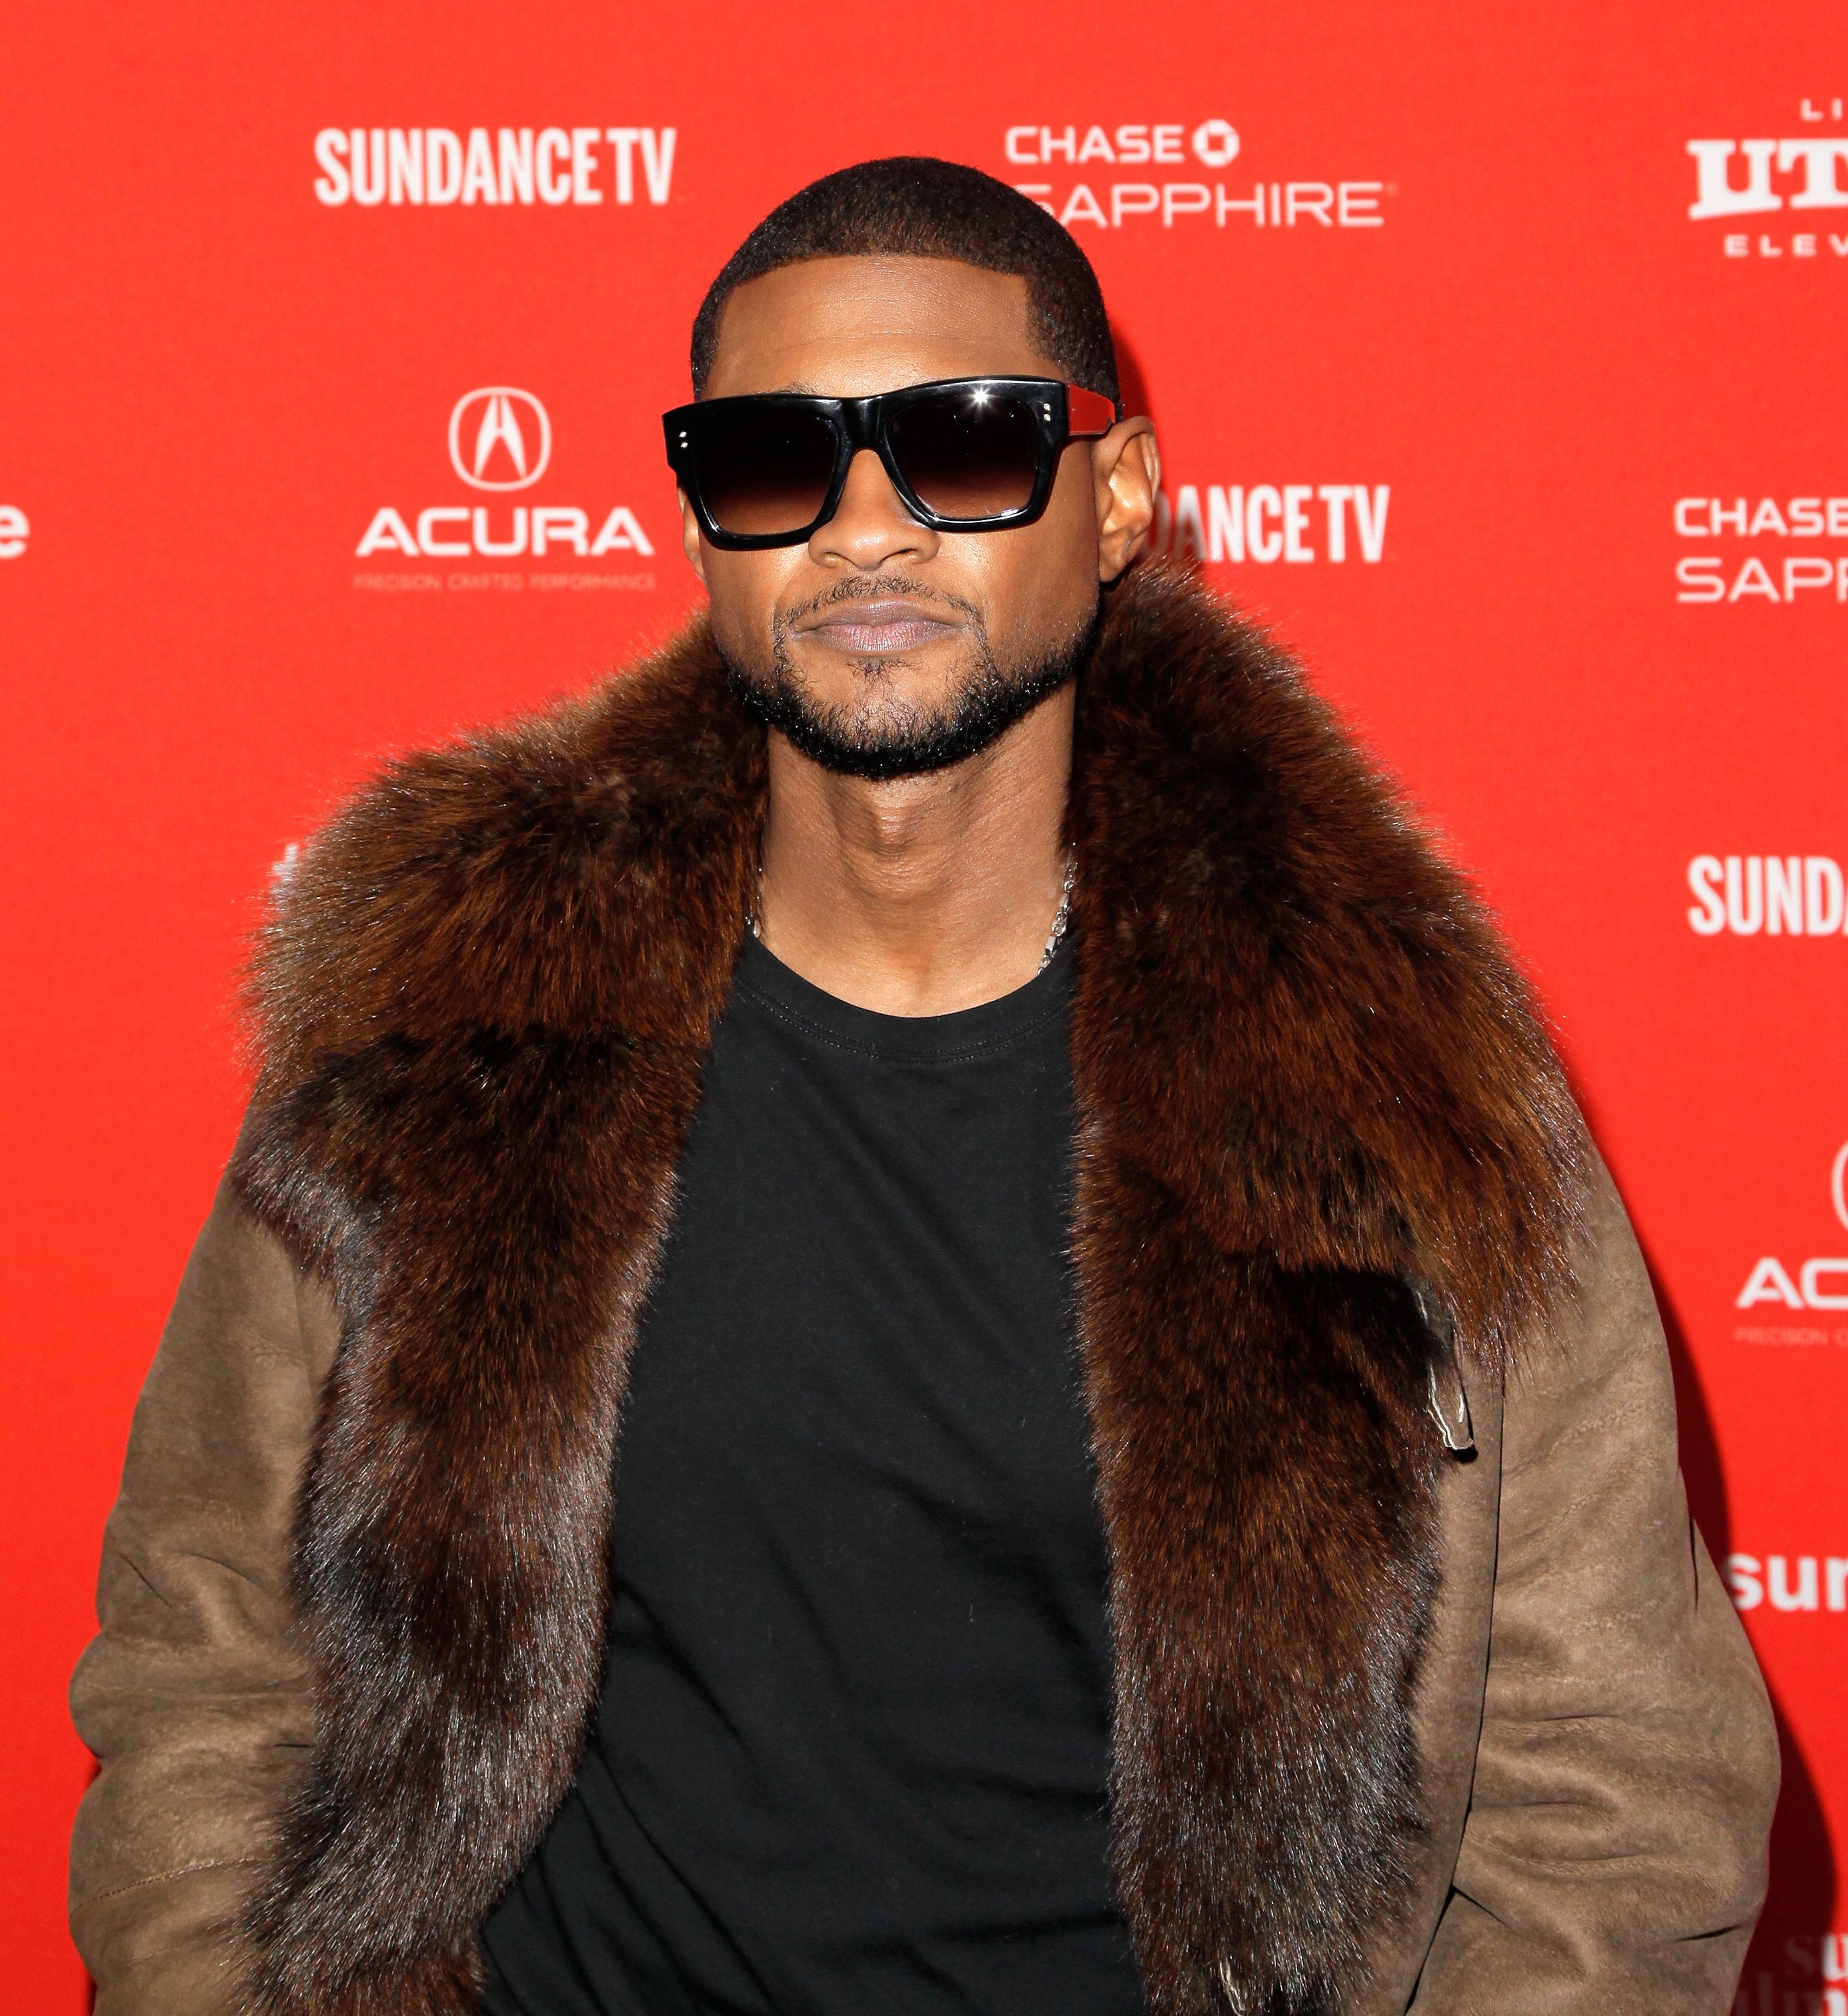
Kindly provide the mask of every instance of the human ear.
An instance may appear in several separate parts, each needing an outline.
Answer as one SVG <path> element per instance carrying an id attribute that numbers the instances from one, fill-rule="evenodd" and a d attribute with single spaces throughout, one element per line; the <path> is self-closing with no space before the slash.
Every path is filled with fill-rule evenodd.
<path id="1" fill-rule="evenodd" d="M 1160 454 L 1151 421 L 1139 416 L 1119 423 L 1093 447 L 1092 455 L 1098 529 L 1100 580 L 1107 582 L 1118 578 L 1143 549 L 1153 524 L 1161 477 Z"/>
<path id="2" fill-rule="evenodd" d="M 699 523 L 684 491 L 677 488 L 676 495 L 682 523 L 683 549 L 687 560 L 701 582 L 706 582 L 706 571 Z"/>

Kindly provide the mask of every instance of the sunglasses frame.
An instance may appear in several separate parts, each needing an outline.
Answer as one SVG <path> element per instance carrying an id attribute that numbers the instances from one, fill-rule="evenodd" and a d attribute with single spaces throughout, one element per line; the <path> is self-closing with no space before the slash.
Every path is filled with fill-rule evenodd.
<path id="1" fill-rule="evenodd" d="M 1108 397 L 1055 379 L 1026 376 L 979 376 L 930 381 L 856 400 L 793 394 L 765 394 L 701 401 L 672 409 L 662 416 L 668 459 L 708 542 L 723 550 L 765 549 L 803 543 L 836 514 L 855 454 L 865 448 L 876 452 L 907 512 L 924 527 L 941 532 L 988 531 L 1029 524 L 1044 513 L 1062 451 L 1072 441 L 1101 438 L 1118 420 L 1117 405 Z M 946 517 L 927 508 L 904 476 L 889 440 L 891 417 L 927 396 L 976 388 L 1025 396 L 1038 434 L 1038 457 L 1031 496 L 1026 503 L 1007 512 L 977 517 Z M 835 441 L 835 465 L 820 511 L 808 524 L 786 532 L 750 535 L 728 531 L 715 524 L 697 476 L 701 432 L 727 410 L 746 406 L 818 414 L 830 423 Z"/>

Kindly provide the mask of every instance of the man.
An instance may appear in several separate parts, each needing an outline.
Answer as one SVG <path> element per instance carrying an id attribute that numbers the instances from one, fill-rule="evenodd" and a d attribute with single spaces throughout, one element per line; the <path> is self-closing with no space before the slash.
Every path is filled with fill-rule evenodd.
<path id="1" fill-rule="evenodd" d="M 1191 585 L 1137 568 L 1160 476 L 1148 422 L 1122 416 L 1103 302 L 1083 253 L 1045 214 L 972 170 L 906 159 L 830 176 L 773 213 L 719 276 L 694 326 L 694 401 L 665 423 L 709 623 L 583 702 L 395 769 L 309 848 L 279 902 L 258 984 L 264 1064 L 251 1114 L 138 1412 L 76 1713 L 103 1766 L 77 1828 L 74 1919 L 106 2016 L 173 2012 L 1019 2012 L 1724 2011 L 1760 1898 L 1776 1753 L 1761 1683 L 1680 1493 L 1667 1362 L 1645 1273 L 1525 996 L 1480 913 L 1282 658 Z"/>

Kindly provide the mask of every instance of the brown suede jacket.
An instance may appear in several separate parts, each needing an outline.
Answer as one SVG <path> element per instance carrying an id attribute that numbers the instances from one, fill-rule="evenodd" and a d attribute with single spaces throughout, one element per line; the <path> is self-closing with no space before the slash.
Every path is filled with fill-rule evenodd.
<path id="1" fill-rule="evenodd" d="M 1115 1711 L 1111 1796 L 1117 1881 L 1154 2014 L 1726 2011 L 1762 1894 L 1778 1752 L 1763 1684 L 1681 1492 L 1666 1347 L 1642 1261 L 1519 985 L 1476 905 L 1281 658 L 1193 589 L 1146 571 L 1117 589 L 1082 680 L 1072 810 L 1077 1175 L 1072 1242 L 1083 1372 L 1110 1561 Z M 464 2012 L 477 1996 L 477 1929 L 569 1786 L 595 1698 L 606 1608 L 610 1470 L 628 1354 L 672 1205 L 673 1170 L 746 917 L 765 788 L 762 737 L 735 709 L 699 628 L 641 671 L 533 723 L 399 765 L 307 851 L 267 935 L 258 991 L 264 1067 L 248 1123 L 145 1389 L 104 1550 L 98 1636 L 73 1687 L 78 1727 L 103 1762 L 73 1844 L 73 1922 L 106 2016 Z"/>

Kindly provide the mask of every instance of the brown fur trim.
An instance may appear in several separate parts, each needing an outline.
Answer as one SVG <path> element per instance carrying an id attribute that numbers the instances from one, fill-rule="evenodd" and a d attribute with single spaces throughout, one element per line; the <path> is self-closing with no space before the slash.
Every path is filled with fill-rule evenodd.
<path id="1" fill-rule="evenodd" d="M 1374 1927 L 1398 1902 L 1418 1809 L 1407 1702 L 1438 1573 L 1432 1506 L 1440 1449 L 1422 1408 L 1432 1345 L 1410 1284 L 1430 1283 L 1478 1359 L 1493 1369 L 1566 1289 L 1580 1147 L 1575 1114 L 1522 991 L 1478 909 L 1283 661 L 1196 589 L 1147 571 L 1117 590 L 1083 679 L 1071 827 L 1078 855 L 1072 1048 L 1081 1133 L 1074 1242 L 1086 1381 L 1111 1558 L 1117 1697 L 1113 1787 L 1120 1886 L 1156 2016 L 1337 2007 Z M 629 1345 L 671 1208 L 673 1174 L 743 930 L 765 787 L 761 740 L 728 697 L 701 625 L 639 672 L 532 723 L 398 767 L 310 848 L 281 901 L 258 973 L 265 1065 L 240 1171 L 250 1203 L 332 1284 L 345 1327 L 302 1498 L 295 1575 L 319 1688 L 320 1740 L 251 1920 L 266 2007 L 296 2016 L 467 2011 L 477 1996 L 477 1928 L 567 1789 L 593 1708 L 603 1642 L 611 1462 Z"/>
<path id="2" fill-rule="evenodd" d="M 711 1021 L 723 1000 L 753 881 L 762 750 L 722 692 L 697 632 L 647 669 L 546 720 L 400 765 L 306 852 L 266 938 L 257 980 L 266 1060 L 242 1175 L 247 1196 L 331 1282 L 345 1327 L 301 1499 L 294 1578 L 316 1669 L 321 1740 L 251 1920 L 266 2006 L 290 2012 L 452 2012 L 476 2005 L 475 1929 L 567 1791 L 591 1713 L 603 1647 L 611 1449 L 636 1315 L 668 1215 L 673 1172 L 695 1103 Z"/>
<path id="3" fill-rule="evenodd" d="M 1331 2009 L 1359 1979 L 1367 1934 L 1403 1894 L 1405 1844 L 1419 1825 L 1409 1697 L 1437 1579 L 1432 1488 L 1442 1452 L 1423 1412 L 1432 1348 L 1414 1284 L 1433 1286 L 1468 1352 L 1495 1368 L 1568 1287 L 1582 1144 L 1576 1113 L 1525 995 L 1480 912 L 1284 659 L 1194 589 L 1155 576 L 1120 603 L 1082 689 L 1072 822 L 1078 851 L 1072 1048 L 1081 1125 L 1075 1246 L 1090 1406 L 1111 1555 L 1117 1687 L 1112 1791 L 1119 1883 L 1155 2012 Z"/>

